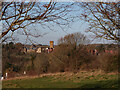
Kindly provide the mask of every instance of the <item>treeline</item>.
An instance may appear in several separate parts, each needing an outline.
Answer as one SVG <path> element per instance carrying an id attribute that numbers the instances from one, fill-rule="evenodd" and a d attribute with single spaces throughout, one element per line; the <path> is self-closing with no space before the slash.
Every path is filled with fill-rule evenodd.
<path id="1" fill-rule="evenodd" d="M 43 53 L 39 54 L 35 53 L 26 53 L 26 54 L 22 52 L 21 51 L 22 44 L 15 44 L 11 43 L 3 45 L 3 53 L 2 58 L 3 68 L 3 74 L 5 74 L 5 72 L 8 72 L 10 77 L 13 77 L 17 75 L 23 75 L 23 73 L 25 70 L 27 74 L 32 75 L 39 75 L 42 73 L 64 72 L 69 71 L 75 72 L 75 73 L 81 70 L 91 70 L 100 69 L 105 71 L 106 72 L 110 72 L 117 71 L 118 69 L 118 54 L 102 53 L 104 54 L 98 55 L 93 55 L 87 51 L 88 48 L 85 44 L 89 43 L 89 41 L 83 34 L 79 33 L 73 33 L 75 34 L 70 34 L 58 40 L 59 42 L 59 44 L 55 47 L 54 51 L 48 54 L 49 53 Z"/>

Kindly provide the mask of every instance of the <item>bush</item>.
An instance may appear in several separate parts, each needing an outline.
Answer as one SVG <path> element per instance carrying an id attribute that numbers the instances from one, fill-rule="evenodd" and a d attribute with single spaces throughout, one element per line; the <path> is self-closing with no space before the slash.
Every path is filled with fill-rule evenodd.
<path id="1" fill-rule="evenodd" d="M 99 65 L 100 69 L 101 69 L 105 71 L 106 72 L 110 72 L 119 70 L 118 69 L 118 55 L 109 54 L 105 54 L 100 56 L 99 55 L 98 62 L 100 66 Z"/>
<path id="2" fill-rule="evenodd" d="M 60 45 L 56 47 L 54 51 L 49 55 L 50 57 L 51 64 L 50 65 L 55 68 L 51 68 L 51 70 L 55 72 L 56 71 L 61 71 L 59 72 L 63 71 L 67 71 L 65 70 L 70 71 L 77 71 L 83 68 L 84 67 L 84 69 L 87 69 L 88 68 L 88 62 L 89 63 L 95 58 L 90 54 L 88 53 L 86 48 L 85 45 L 80 45 L 76 47 L 75 45 L 69 44 L 60 44 Z M 86 64 L 87 66 L 81 66 L 84 64 Z"/>
<path id="3" fill-rule="evenodd" d="M 46 73 L 48 69 L 49 63 L 47 54 L 43 53 L 42 54 L 38 54 L 36 57 L 34 62 L 35 66 L 34 65 L 35 70 L 39 76 L 40 73 Z"/>

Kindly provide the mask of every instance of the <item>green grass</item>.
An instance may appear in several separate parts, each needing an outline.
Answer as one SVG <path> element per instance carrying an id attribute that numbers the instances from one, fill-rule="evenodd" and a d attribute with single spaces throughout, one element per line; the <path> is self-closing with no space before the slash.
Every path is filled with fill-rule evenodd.
<path id="1" fill-rule="evenodd" d="M 11 80 L 3 81 L 3 88 L 118 88 L 118 75 L 108 75 L 106 74 L 102 75 L 98 74 L 100 75 L 94 75 L 78 74 L 79 75 L 74 74 L 70 76 L 69 74 L 64 74 L 62 75 L 47 76 L 36 78 L 25 79 L 21 79 Z"/>

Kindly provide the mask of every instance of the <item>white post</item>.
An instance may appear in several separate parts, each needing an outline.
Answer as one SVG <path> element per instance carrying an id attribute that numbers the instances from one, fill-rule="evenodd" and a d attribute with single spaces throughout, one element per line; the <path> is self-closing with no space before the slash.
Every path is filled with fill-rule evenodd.
<path id="1" fill-rule="evenodd" d="M 24 74 L 26 74 L 26 71 L 24 71 Z"/>
<path id="2" fill-rule="evenodd" d="M 6 78 L 7 80 L 8 73 L 6 71 Z"/>
<path id="3" fill-rule="evenodd" d="M 2 76 L 1 79 L 2 80 L 5 78 Z"/>

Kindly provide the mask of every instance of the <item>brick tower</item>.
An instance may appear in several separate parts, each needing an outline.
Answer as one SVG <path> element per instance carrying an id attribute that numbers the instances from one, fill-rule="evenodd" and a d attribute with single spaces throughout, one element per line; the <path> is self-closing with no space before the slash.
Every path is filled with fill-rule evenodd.
<path id="1" fill-rule="evenodd" d="M 50 41 L 50 48 L 54 48 L 54 41 Z"/>

